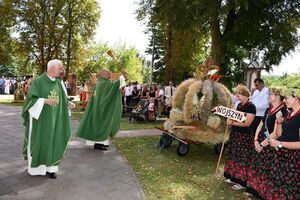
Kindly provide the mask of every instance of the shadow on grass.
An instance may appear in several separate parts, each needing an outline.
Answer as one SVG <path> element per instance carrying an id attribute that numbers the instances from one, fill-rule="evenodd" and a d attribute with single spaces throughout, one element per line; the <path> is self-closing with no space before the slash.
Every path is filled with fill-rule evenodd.
<path id="1" fill-rule="evenodd" d="M 127 159 L 129 163 L 135 171 L 145 192 L 147 199 L 224 199 L 228 200 L 245 199 L 250 199 L 242 194 L 245 191 L 233 191 L 230 184 L 224 183 L 222 176 L 223 171 L 220 171 L 216 178 L 215 173 L 218 158 L 213 149 L 213 145 L 204 144 L 198 145 L 191 145 L 189 153 L 185 156 L 181 157 L 176 154 L 177 142 L 173 140 L 173 144 L 169 148 L 161 150 L 155 147 L 158 143 L 159 137 L 141 137 L 137 138 L 118 138 L 114 140 L 114 143 L 118 149 Z M 224 165 L 224 158 L 223 160 L 219 169 L 223 169 Z"/>

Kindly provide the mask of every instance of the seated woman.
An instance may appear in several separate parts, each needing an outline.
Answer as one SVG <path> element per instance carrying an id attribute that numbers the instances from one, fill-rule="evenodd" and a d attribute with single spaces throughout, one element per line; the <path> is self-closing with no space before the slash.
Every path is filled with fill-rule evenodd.
<path id="1" fill-rule="evenodd" d="M 225 159 L 224 177 L 226 178 L 225 182 L 234 183 L 236 184 L 231 188 L 236 190 L 241 189 L 246 186 L 248 179 L 248 175 L 249 165 L 255 152 L 253 144 L 254 133 L 252 133 L 252 129 L 250 127 L 254 119 L 256 112 L 256 108 L 254 104 L 249 99 L 250 95 L 250 91 L 244 86 L 238 86 L 236 89 L 236 95 L 240 102 L 236 110 L 241 111 L 246 113 L 246 121 L 242 122 L 233 121 L 228 119 L 227 124 L 232 127 L 228 142 L 227 151 L 227 155 Z"/>
<path id="2" fill-rule="evenodd" d="M 261 142 L 265 139 L 266 139 L 265 133 L 273 133 L 275 124 L 276 117 L 277 113 L 281 113 L 283 117 L 286 117 L 287 113 L 287 109 L 283 102 L 284 96 L 283 98 L 281 89 L 277 88 L 270 88 L 269 98 L 270 106 L 266 111 L 256 131 L 254 139 L 254 145 L 257 152 L 261 151 L 263 147 L 260 143 Z M 257 170 L 260 168 L 261 162 L 264 162 L 264 157 L 257 153 L 254 157 L 252 162 L 250 166 L 249 175 L 247 183 L 248 189 L 247 187 L 247 192 L 257 197 L 259 197 L 258 193 L 257 192 L 259 186 L 259 182 L 256 175 L 257 174 Z"/>
<path id="3" fill-rule="evenodd" d="M 132 96 L 132 102 L 133 106 L 137 106 L 138 102 L 139 104 L 141 93 L 140 95 L 140 91 L 136 88 L 138 87 L 136 86 L 133 87 Z"/>
<path id="4" fill-rule="evenodd" d="M 270 146 L 268 146 L 268 140 L 264 140 L 261 144 L 264 147 L 261 153 L 264 161 L 260 163 L 260 167 L 257 175 L 258 177 L 259 185 L 258 192 L 261 198 L 269 200 L 274 199 L 300 199 L 300 183 L 299 179 L 300 175 L 300 99 L 299 101 L 300 91 L 288 94 L 285 101 L 287 108 L 291 109 L 286 118 L 282 118 L 280 113 L 276 115 L 279 119 L 276 122 L 276 131 L 271 134 L 271 138 L 269 141 Z"/>

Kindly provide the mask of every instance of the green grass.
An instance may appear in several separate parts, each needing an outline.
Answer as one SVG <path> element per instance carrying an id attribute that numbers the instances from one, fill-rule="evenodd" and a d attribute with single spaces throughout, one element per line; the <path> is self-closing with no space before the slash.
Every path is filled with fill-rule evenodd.
<path id="1" fill-rule="evenodd" d="M 129 122 L 127 117 L 121 119 L 121 130 L 135 130 L 148 129 L 152 129 L 158 126 L 163 126 L 164 121 L 160 121 L 156 120 L 155 122 L 143 123 L 131 123 Z M 80 111 L 81 107 L 79 106 L 79 102 L 73 102 L 76 104 L 76 108 L 72 110 L 72 119 L 76 119 L 79 120 L 83 117 L 84 111 Z M 14 102 L 11 100 L 1 99 L 0 102 L 0 104 L 2 104 L 14 106 L 23 106 L 23 103 L 20 103 Z"/>
<path id="2" fill-rule="evenodd" d="M 157 121 L 147 123 L 143 122 L 137 123 L 131 123 L 129 122 L 129 118 L 125 117 L 121 119 L 120 130 L 137 130 L 150 129 L 154 129 L 154 128 L 159 126 L 163 126 L 164 121 L 160 120 L 155 120 Z M 75 119 L 80 120 L 82 118 L 83 114 L 83 112 L 82 111 L 78 111 L 76 112 L 72 112 L 72 118 Z"/>
<path id="3" fill-rule="evenodd" d="M 150 129 L 154 129 L 156 127 L 163 126 L 164 121 L 160 120 L 157 120 L 153 122 L 144 123 L 146 122 L 134 123 L 130 123 L 128 118 L 122 118 L 121 121 L 121 130 L 137 130 Z"/>
<path id="4" fill-rule="evenodd" d="M 80 111 L 73 111 L 72 110 L 71 115 L 73 119 L 78 119 L 79 121 L 82 117 L 84 112 Z"/>
<path id="5" fill-rule="evenodd" d="M 0 104 L 10 105 L 13 106 L 23 106 L 23 102 L 14 102 L 11 100 L 4 99 L 0 99 Z"/>
<path id="6" fill-rule="evenodd" d="M 230 184 L 223 182 L 222 171 L 224 167 L 224 160 L 222 161 L 218 177 L 215 177 L 215 173 L 218 157 L 213 150 L 213 145 L 208 145 L 204 144 L 200 145 L 191 145 L 189 153 L 185 156 L 181 157 L 176 154 L 177 142 L 173 141 L 172 146 L 161 151 L 154 146 L 158 143 L 159 137 L 140 137 L 138 138 L 118 138 L 114 139 L 114 143 L 119 151 L 126 157 L 129 163 L 137 175 L 144 191 L 147 199 L 153 200 L 160 199 L 190 199 L 203 200 L 209 199 L 213 200 L 224 199 L 228 200 L 249 199 L 243 195 L 243 191 L 233 191 Z"/>

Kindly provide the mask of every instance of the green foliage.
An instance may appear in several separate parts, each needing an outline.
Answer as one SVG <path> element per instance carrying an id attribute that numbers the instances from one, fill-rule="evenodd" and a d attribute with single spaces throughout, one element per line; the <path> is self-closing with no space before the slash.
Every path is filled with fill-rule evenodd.
<path id="1" fill-rule="evenodd" d="M 12 38 L 10 36 L 12 32 L 12 29 L 15 24 L 15 14 L 13 11 L 13 1 L 11 0 L 4 0 L 0 1 L 0 14 L 1 12 L 2 16 L 0 19 L 0 66 L 2 70 L 5 68 L 9 68 L 9 66 L 8 66 L 11 61 L 12 51 L 13 46 L 12 42 Z M 0 74 L 3 73 L 2 71 Z"/>
<path id="2" fill-rule="evenodd" d="M 65 12 L 65 17 L 68 22 L 66 26 L 67 31 L 66 42 L 66 72 L 69 72 L 73 67 L 77 63 L 73 61 L 78 57 L 80 57 L 80 54 L 78 54 L 78 48 L 82 45 L 86 43 L 91 39 L 94 34 L 100 16 L 100 12 L 98 4 L 95 0 L 67 0 L 67 4 Z"/>
<path id="3" fill-rule="evenodd" d="M 34 0 L 30 1 L 26 0 L 21 0 L 16 3 L 14 8 L 17 15 L 17 27 L 16 31 L 20 34 L 18 41 L 20 46 L 19 50 L 26 53 L 30 60 L 34 61 L 38 69 L 38 73 L 42 73 L 46 69 L 46 65 L 49 60 L 54 58 L 58 58 L 66 62 L 67 72 L 69 71 L 70 65 L 77 65 L 73 62 L 70 62 L 76 59 L 80 45 L 86 43 L 93 35 L 98 22 L 100 10 L 96 0 L 83 0 L 79 1 L 67 0 L 43 0 L 45 1 Z"/>
<path id="4" fill-rule="evenodd" d="M 155 40 L 161 41 L 160 43 L 156 67 L 160 70 L 167 73 L 163 74 L 165 80 L 176 75 L 176 79 L 182 80 L 195 69 L 193 59 L 197 59 L 198 63 L 202 62 L 201 57 L 205 57 L 207 48 L 210 48 L 215 63 L 221 67 L 221 74 L 228 76 L 228 79 L 221 79 L 229 83 L 233 81 L 239 81 L 243 71 L 243 65 L 239 66 L 241 62 L 249 57 L 249 53 L 252 48 L 258 48 L 260 51 L 260 59 L 265 68 L 269 69 L 281 61 L 282 56 L 289 54 L 299 43 L 299 37 L 297 33 L 297 29 L 300 23 L 300 1 L 272 0 L 261 0 L 257 1 L 249 0 L 188 0 L 141 0 L 138 12 L 138 19 L 148 22 L 149 30 L 153 32 Z M 159 30 L 161 35 L 155 36 L 155 30 Z M 193 57 L 193 55 L 200 56 L 200 58 Z M 188 73 L 181 72 L 185 69 Z M 211 37 L 207 41 L 207 35 Z M 197 42 L 193 45 L 195 38 Z"/>
<path id="5" fill-rule="evenodd" d="M 295 88 L 299 88 L 300 86 L 300 75 L 299 73 L 297 74 L 278 76 L 267 76 L 263 77 L 264 80 L 267 87 L 278 87 Z"/>
<path id="6" fill-rule="evenodd" d="M 109 49 L 109 47 L 105 44 L 100 44 L 98 45 L 89 46 L 85 46 L 81 47 L 78 51 L 79 56 L 80 54 L 80 59 L 76 60 L 76 67 L 74 67 L 74 71 L 77 75 L 80 83 L 84 83 L 85 81 L 90 79 L 92 73 L 97 73 L 102 69 L 106 67 L 109 59 L 107 54 L 106 53 Z"/>
<path id="7" fill-rule="evenodd" d="M 147 66 L 147 64 L 144 64 L 142 70 L 143 79 L 142 83 L 150 83 L 151 70 L 151 66 Z"/>
<path id="8" fill-rule="evenodd" d="M 74 71 L 78 76 L 79 82 L 83 82 L 89 79 L 92 73 L 98 73 L 102 69 L 106 68 L 113 72 L 120 72 L 123 68 L 127 69 L 128 73 L 127 81 L 137 81 L 141 83 L 143 80 L 142 69 L 143 71 L 143 59 L 138 54 L 137 50 L 130 48 L 126 48 L 125 45 L 116 47 L 114 48 L 110 47 L 106 44 L 98 44 L 89 47 L 81 48 L 79 51 L 80 56 L 80 60 L 76 61 L 77 63 L 76 67 L 74 67 Z M 114 55 L 115 59 L 112 59 L 106 52 L 111 49 Z"/>
<path id="9" fill-rule="evenodd" d="M 110 60 L 108 63 L 108 69 L 114 72 L 120 72 L 123 68 L 127 69 L 128 73 L 127 81 L 138 81 L 140 84 L 143 80 L 142 71 L 143 66 L 142 59 L 138 53 L 134 48 L 126 48 L 124 44 L 123 46 L 119 46 L 117 47 L 113 50 L 115 57 L 115 59 Z"/>
<path id="10" fill-rule="evenodd" d="M 0 65 L 0 75 L 9 76 L 13 76 L 17 73 L 16 72 L 15 68 L 9 67 L 10 66 L 3 64 L 5 65 Z"/>
<path id="11" fill-rule="evenodd" d="M 138 19 L 147 21 L 148 31 L 146 32 L 150 34 L 149 42 L 150 40 L 149 47 L 146 52 L 150 54 L 154 53 L 154 82 L 162 82 L 166 84 L 169 80 L 173 80 L 175 83 L 179 83 L 184 80 L 192 76 L 193 73 L 199 64 L 203 62 L 207 54 L 207 48 L 205 45 L 208 41 L 208 34 L 205 29 L 198 29 L 199 25 L 189 23 L 188 21 L 193 20 L 192 13 L 198 12 L 191 3 L 184 0 L 174 1 L 170 0 L 164 1 L 160 0 L 154 1 L 140 1 L 140 8 L 138 11 Z M 187 5 L 191 5 L 193 6 L 185 6 Z"/>

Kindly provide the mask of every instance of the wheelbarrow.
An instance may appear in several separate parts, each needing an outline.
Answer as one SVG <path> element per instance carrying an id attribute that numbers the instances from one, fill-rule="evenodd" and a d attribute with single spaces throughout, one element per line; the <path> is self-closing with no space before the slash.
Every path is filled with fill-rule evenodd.
<path id="1" fill-rule="evenodd" d="M 174 140 L 178 141 L 178 145 L 176 149 L 177 154 L 180 156 L 185 156 L 189 151 L 189 149 L 190 145 L 195 144 L 205 144 L 202 142 L 197 142 L 185 139 L 178 138 L 178 137 L 171 133 L 170 133 L 162 128 L 160 127 L 156 127 L 156 129 L 158 129 L 162 131 L 162 134 L 159 141 L 159 147 L 161 150 L 166 148 L 170 147 L 172 143 Z M 219 143 L 214 145 L 214 152 L 218 155 L 220 154 L 222 145 L 223 144 Z"/>

